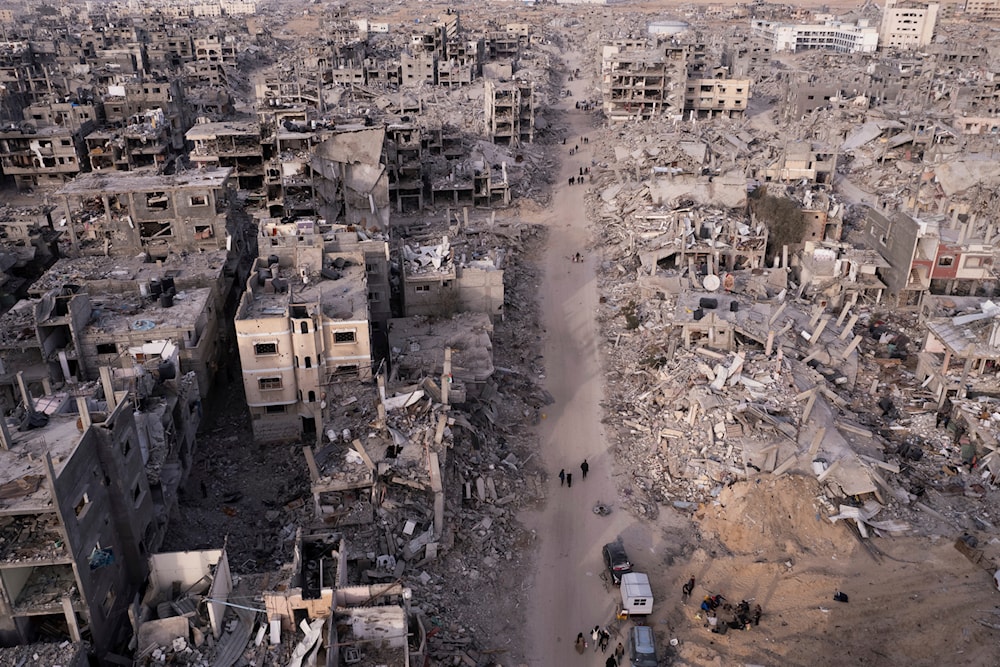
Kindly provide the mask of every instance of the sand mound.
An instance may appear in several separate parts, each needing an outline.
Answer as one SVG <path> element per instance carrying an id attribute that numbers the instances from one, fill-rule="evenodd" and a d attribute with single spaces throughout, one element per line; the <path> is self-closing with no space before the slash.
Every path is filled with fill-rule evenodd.
<path id="1" fill-rule="evenodd" d="M 716 539 L 729 551 L 738 555 L 752 555 L 766 559 L 783 558 L 805 553 L 820 555 L 841 553 L 857 545 L 843 526 L 832 525 L 826 518 L 829 512 L 817 498 L 822 494 L 814 479 L 795 475 L 787 475 L 780 477 L 761 477 L 750 481 L 737 483 L 723 490 L 715 503 L 704 506 L 698 515 L 703 538 Z"/>

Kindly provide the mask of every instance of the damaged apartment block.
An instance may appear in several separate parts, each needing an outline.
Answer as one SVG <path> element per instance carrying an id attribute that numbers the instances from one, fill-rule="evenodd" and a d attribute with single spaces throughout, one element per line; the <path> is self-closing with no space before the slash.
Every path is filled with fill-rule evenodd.
<path id="1" fill-rule="evenodd" d="M 144 559 L 160 546 L 179 489 L 192 466 L 201 411 L 197 379 L 161 369 L 154 375 L 136 367 L 129 376 L 104 369 L 100 384 L 76 384 L 36 398 L 19 377 L 22 405 L 19 420 L 4 419 L 0 426 L 0 457 L 4 473 L 0 489 L 0 531 L 4 536 L 0 567 L 0 635 L 5 643 L 29 643 L 42 640 L 88 641 L 100 655 L 124 652 L 131 633 L 122 621 L 148 573 Z"/>

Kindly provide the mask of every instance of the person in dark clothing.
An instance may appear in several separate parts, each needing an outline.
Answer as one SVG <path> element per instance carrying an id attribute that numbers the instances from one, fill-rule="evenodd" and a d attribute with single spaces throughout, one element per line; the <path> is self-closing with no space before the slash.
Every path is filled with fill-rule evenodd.
<path id="1" fill-rule="evenodd" d="M 758 626 L 762 613 L 762 609 L 760 604 L 756 604 L 753 609 L 751 617 L 752 622 L 754 626 Z"/>
<path id="2" fill-rule="evenodd" d="M 571 488 L 572 484 L 572 476 L 571 472 L 566 474 L 566 479 L 567 487 Z"/>
<path id="3" fill-rule="evenodd" d="M 565 484 L 566 474 L 564 469 L 561 469 L 558 476 L 560 480 L 560 486 L 562 486 Z"/>
<path id="4" fill-rule="evenodd" d="M 612 655 L 607 658 L 605 665 L 605 667 L 618 667 L 619 665 L 618 660 Z"/>
<path id="5" fill-rule="evenodd" d="M 589 469 L 589 465 L 586 459 L 584 459 L 580 466 L 582 473 L 582 479 L 586 479 Z"/>
<path id="6" fill-rule="evenodd" d="M 692 575 L 682 588 L 682 598 L 685 602 L 689 598 L 692 592 L 695 585 L 695 579 Z"/>
<path id="7" fill-rule="evenodd" d="M 605 629 L 601 629 L 599 632 L 599 642 L 600 648 L 602 652 L 606 652 L 608 648 L 610 639 L 610 633 Z"/>

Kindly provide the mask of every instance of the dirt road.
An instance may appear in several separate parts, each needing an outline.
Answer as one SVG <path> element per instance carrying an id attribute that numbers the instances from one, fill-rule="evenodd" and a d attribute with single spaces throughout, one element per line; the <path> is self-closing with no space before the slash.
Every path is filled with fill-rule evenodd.
<path id="1" fill-rule="evenodd" d="M 576 100 L 583 99 L 591 82 L 576 80 L 567 84 L 574 94 L 563 102 L 568 123 L 562 170 L 556 186 L 548 218 L 540 221 L 550 228 L 544 280 L 539 290 L 546 336 L 544 350 L 547 388 L 556 401 L 546 412 L 540 428 L 542 459 L 549 473 L 549 496 L 541 511 L 525 516 L 525 522 L 540 539 L 531 585 L 528 619 L 529 635 L 528 665 L 604 664 L 606 656 L 594 655 L 592 645 L 583 658 L 574 651 L 575 635 L 612 620 L 617 591 L 608 589 L 600 577 L 602 569 L 601 546 L 624 532 L 630 545 L 651 547 L 649 533 L 616 506 L 613 459 L 604 436 L 601 408 L 603 379 L 598 348 L 596 313 L 598 302 L 595 270 L 601 259 L 586 250 L 589 236 L 584 197 L 586 184 L 568 185 L 568 178 L 578 176 L 580 168 L 590 166 L 591 150 L 580 138 L 592 130 L 592 113 L 574 109 Z M 591 511 L 598 501 L 612 505 L 612 515 L 603 517 Z M 563 468 L 573 476 L 572 488 L 560 487 L 558 473 Z M 586 457 L 591 469 L 586 480 L 582 479 L 580 465 Z M 570 54 L 570 67 L 583 67 L 578 53 Z M 568 151 L 579 144 L 579 152 L 571 156 Z M 583 262 L 571 260 L 580 251 Z"/>

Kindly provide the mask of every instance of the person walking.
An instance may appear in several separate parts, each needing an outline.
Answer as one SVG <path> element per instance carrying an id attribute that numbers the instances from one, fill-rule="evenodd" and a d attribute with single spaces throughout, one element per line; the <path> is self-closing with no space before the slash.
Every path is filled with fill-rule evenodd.
<path id="1" fill-rule="evenodd" d="M 600 646 L 601 631 L 599 626 L 596 625 L 591 633 L 591 637 L 595 647 L 593 652 L 597 652 Z"/>
<path id="2" fill-rule="evenodd" d="M 578 634 L 575 643 L 575 649 L 579 654 L 583 654 L 586 648 L 586 641 L 582 632 Z"/>
<path id="3" fill-rule="evenodd" d="M 561 469 L 558 475 L 558 476 L 560 480 L 560 486 L 563 486 L 565 483 L 566 474 L 564 469 Z"/>
<path id="4" fill-rule="evenodd" d="M 614 653 L 615 657 L 619 662 L 623 659 L 624 655 L 624 648 L 623 643 L 619 642 L 616 648 Z"/>
<path id="5" fill-rule="evenodd" d="M 584 459 L 580 466 L 582 473 L 582 479 L 586 479 L 589 469 L 589 465 L 586 459 Z"/>
<path id="6" fill-rule="evenodd" d="M 619 663 L 615 656 L 609 656 L 605 663 L 605 667 L 619 667 Z"/>
<path id="7" fill-rule="evenodd" d="M 602 628 L 599 633 L 599 642 L 602 653 L 607 651 L 609 645 L 610 637 L 610 633 L 606 629 Z"/>
<path id="8" fill-rule="evenodd" d="M 682 590 L 682 600 L 686 602 L 692 593 L 693 589 L 695 585 L 695 577 L 691 576 L 687 582 L 683 585 Z"/>
<path id="9" fill-rule="evenodd" d="M 566 483 L 568 488 L 571 488 L 572 484 L 572 474 L 567 472 L 566 477 Z"/>

